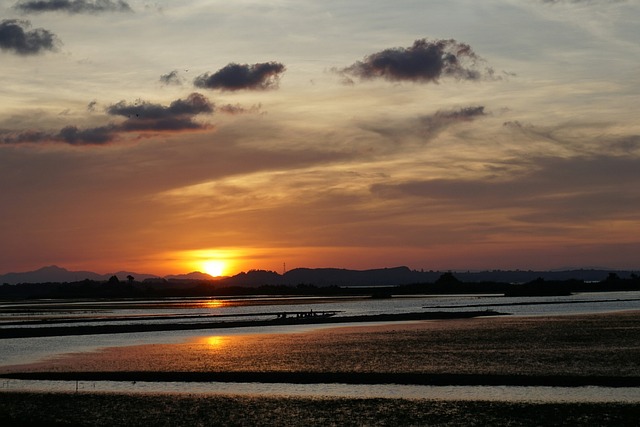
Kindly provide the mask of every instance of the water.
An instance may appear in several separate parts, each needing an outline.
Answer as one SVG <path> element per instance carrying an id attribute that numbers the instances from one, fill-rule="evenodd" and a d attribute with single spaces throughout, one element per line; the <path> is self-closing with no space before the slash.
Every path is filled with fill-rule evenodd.
<path id="1" fill-rule="evenodd" d="M 629 292 L 589 293 L 549 297 L 507 297 L 492 295 L 409 296 L 386 299 L 352 298 L 296 298 L 284 297 L 204 299 L 183 298 L 170 300 L 128 301 L 47 301 L 0 304 L 0 328 L 94 325 L 105 324 L 175 323 L 208 322 L 222 320 L 261 320 L 275 318 L 276 314 L 285 311 L 338 311 L 337 317 L 388 313 L 392 314 L 431 311 L 474 311 L 490 309 L 518 316 L 542 316 L 598 313 L 640 309 L 640 291 Z M 0 390 L 44 390 L 89 391 L 208 393 L 272 395 L 367 397 L 395 397 L 464 400 L 607 402 L 640 402 L 640 388 L 573 387 L 449 386 L 310 384 L 215 383 L 137 383 L 102 381 L 90 382 L 2 380 Z M 8 339 L 0 340 L 0 367 L 30 363 L 64 354 L 96 351 L 102 348 L 149 344 L 169 344 L 185 342 L 199 337 L 211 335 L 211 330 L 187 330 L 138 333 Z M 266 326 L 214 330 L 217 336 L 272 333 L 292 333 L 337 326 L 329 325 Z"/>
<path id="2" fill-rule="evenodd" d="M 127 324 L 192 323 L 226 320 L 261 320 L 272 319 L 281 311 L 338 311 L 337 317 L 388 313 L 392 314 L 431 311 L 474 311 L 490 309 L 518 316 L 535 316 L 597 313 L 627 310 L 640 310 L 640 291 L 631 292 L 587 293 L 565 296 L 535 297 L 506 297 L 494 295 L 471 295 L 415 296 L 380 299 L 344 297 L 255 297 L 212 299 L 194 298 L 180 298 L 167 300 L 83 301 L 44 301 L 0 304 L 0 328 Z M 182 342 L 211 334 L 206 330 L 187 330 L 77 336 L 1 339 L 0 366 L 35 362 L 43 358 L 67 353 L 93 351 L 107 347 L 153 344 L 169 344 Z M 217 329 L 215 333 L 220 336 L 243 334 L 301 332 L 315 329 L 338 326 L 335 324 L 322 325 L 268 326 L 225 329 Z M 41 324 L 45 319 L 52 324 Z M 211 316 L 234 316 L 212 318 Z"/>

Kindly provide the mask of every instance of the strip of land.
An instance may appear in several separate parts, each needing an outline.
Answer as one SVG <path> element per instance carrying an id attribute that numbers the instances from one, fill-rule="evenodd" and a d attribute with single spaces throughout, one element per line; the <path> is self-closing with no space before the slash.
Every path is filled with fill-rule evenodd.
<path id="1" fill-rule="evenodd" d="M 608 376 L 589 376 L 567 375 L 552 376 L 546 375 L 510 375 L 448 374 L 357 372 L 240 372 L 161 372 L 127 371 L 101 372 L 74 372 L 28 372 L 0 374 L 0 378 L 28 380 L 75 381 L 170 382 L 228 382 L 241 383 L 245 382 L 307 384 L 387 384 L 453 386 L 546 386 L 572 387 L 595 386 L 606 387 L 640 387 L 640 377 Z"/>
<path id="2" fill-rule="evenodd" d="M 282 325 L 332 324 L 356 322 L 360 323 L 377 322 L 387 322 L 470 318 L 486 316 L 496 316 L 505 314 L 489 310 L 482 311 L 426 312 L 348 316 L 334 316 L 332 311 L 330 315 L 319 314 L 302 316 L 296 316 L 297 313 L 273 313 L 278 318 L 267 320 L 239 320 L 190 323 L 164 323 L 152 324 L 146 323 L 115 325 L 54 326 L 48 327 L 9 327 L 0 329 L 0 339 L 82 335 L 110 334 L 167 331 L 188 330 L 223 329 L 245 327 L 252 327 Z"/>

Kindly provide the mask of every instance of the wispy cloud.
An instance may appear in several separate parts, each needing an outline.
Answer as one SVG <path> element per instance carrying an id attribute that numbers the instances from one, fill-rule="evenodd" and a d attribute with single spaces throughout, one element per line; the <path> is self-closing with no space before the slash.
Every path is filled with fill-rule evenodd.
<path id="1" fill-rule="evenodd" d="M 582 3 L 590 4 L 605 3 L 603 4 L 612 3 L 620 3 L 629 1 L 627 0 L 536 0 L 542 3 L 553 4 L 573 4 L 571 3 L 577 4 Z"/>
<path id="2" fill-rule="evenodd" d="M 446 40 L 436 40 L 420 39 L 415 41 L 413 45 L 407 48 L 400 47 L 387 49 L 367 56 L 362 61 L 358 61 L 348 67 L 333 70 L 346 77 L 348 83 L 354 83 L 349 77 L 354 77 L 361 80 L 384 79 L 390 81 L 408 81 L 422 83 L 436 82 L 443 77 L 450 77 L 461 80 L 478 80 L 484 77 L 493 77 L 493 71 L 490 67 L 481 68 L 480 66 L 484 61 L 474 52 L 470 46 L 452 39 Z"/>
<path id="3" fill-rule="evenodd" d="M 212 74 L 208 73 L 203 74 L 195 78 L 194 83 L 196 87 L 212 89 L 219 89 L 225 91 L 250 90 L 264 90 L 277 88 L 281 75 L 287 68 L 282 64 L 277 62 L 270 62 L 266 63 L 244 64 L 231 63 L 216 72 Z"/>
<path id="4" fill-rule="evenodd" d="M 446 129 L 459 123 L 468 122 L 472 121 L 487 115 L 484 106 L 472 106 L 451 110 L 440 110 L 434 113 L 398 121 L 371 122 L 360 125 L 364 129 L 373 132 L 387 139 L 397 142 L 405 142 L 409 140 L 406 138 L 410 136 L 422 142 L 426 142 L 431 140 Z"/>
<path id="5" fill-rule="evenodd" d="M 24 13 L 62 12 L 71 14 L 117 12 L 133 12 L 128 3 L 122 0 L 97 0 L 93 1 L 87 0 L 25 0 L 17 3 L 14 8 Z"/>
<path id="6" fill-rule="evenodd" d="M 637 219 L 640 200 L 633 191 L 640 183 L 640 171 L 637 167 L 637 159 L 620 156 L 596 155 L 568 158 L 545 157 L 530 159 L 529 171 L 498 177 L 489 177 L 485 179 L 419 179 L 390 184 L 373 184 L 370 189 L 375 196 L 388 199 L 421 198 L 447 209 L 470 212 L 478 210 L 509 212 L 512 220 L 537 223 L 548 222 L 561 223 L 584 222 L 612 219 Z"/>
<path id="7" fill-rule="evenodd" d="M 161 75 L 159 79 L 160 83 L 164 85 L 176 85 L 178 86 L 183 84 L 183 81 L 179 74 L 178 70 L 174 70 L 166 74 Z"/>
<path id="8" fill-rule="evenodd" d="M 35 55 L 47 51 L 55 51 L 60 43 L 56 35 L 47 30 L 40 28 L 29 30 L 31 23 L 27 20 L 20 20 L 10 19 L 0 21 L 0 49 L 22 55 Z"/>

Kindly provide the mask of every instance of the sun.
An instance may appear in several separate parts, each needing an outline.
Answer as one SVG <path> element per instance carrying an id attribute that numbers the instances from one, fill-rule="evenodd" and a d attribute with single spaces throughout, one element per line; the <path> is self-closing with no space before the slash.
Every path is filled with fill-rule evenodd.
<path id="1" fill-rule="evenodd" d="M 226 270 L 226 262 L 219 260 L 205 260 L 202 265 L 204 272 L 214 277 L 223 276 Z"/>

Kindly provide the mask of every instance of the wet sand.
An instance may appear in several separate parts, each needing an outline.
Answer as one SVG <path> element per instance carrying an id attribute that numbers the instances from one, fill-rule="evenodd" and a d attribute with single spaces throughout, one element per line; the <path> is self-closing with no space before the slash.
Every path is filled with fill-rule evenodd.
<path id="1" fill-rule="evenodd" d="M 43 377 L 95 375 L 102 379 L 123 375 L 133 382 L 138 374 L 146 380 L 225 375 L 232 379 L 270 376 L 275 380 L 299 377 L 304 381 L 321 381 L 342 375 L 358 383 L 416 378 L 428 381 L 438 378 L 448 384 L 474 379 L 478 384 L 490 384 L 505 379 L 522 384 L 546 384 L 539 381 L 556 381 L 556 385 L 596 384 L 637 386 L 640 378 L 640 311 L 608 314 L 548 317 L 509 317 L 430 321 L 326 328 L 308 332 L 281 334 L 255 334 L 220 336 L 214 333 L 180 344 L 115 347 L 94 352 L 68 355 L 34 364 L 2 368 L 5 374 L 26 373 Z M 640 415 L 640 404 L 558 404 L 385 399 L 239 397 L 214 395 L 138 395 L 89 393 L 67 394 L 3 393 L 0 402 L 0 425 L 16 425 L 17 420 L 26 421 L 21 425 L 60 424 L 82 424 L 83 416 L 87 425 L 302 425 L 636 425 Z"/>

